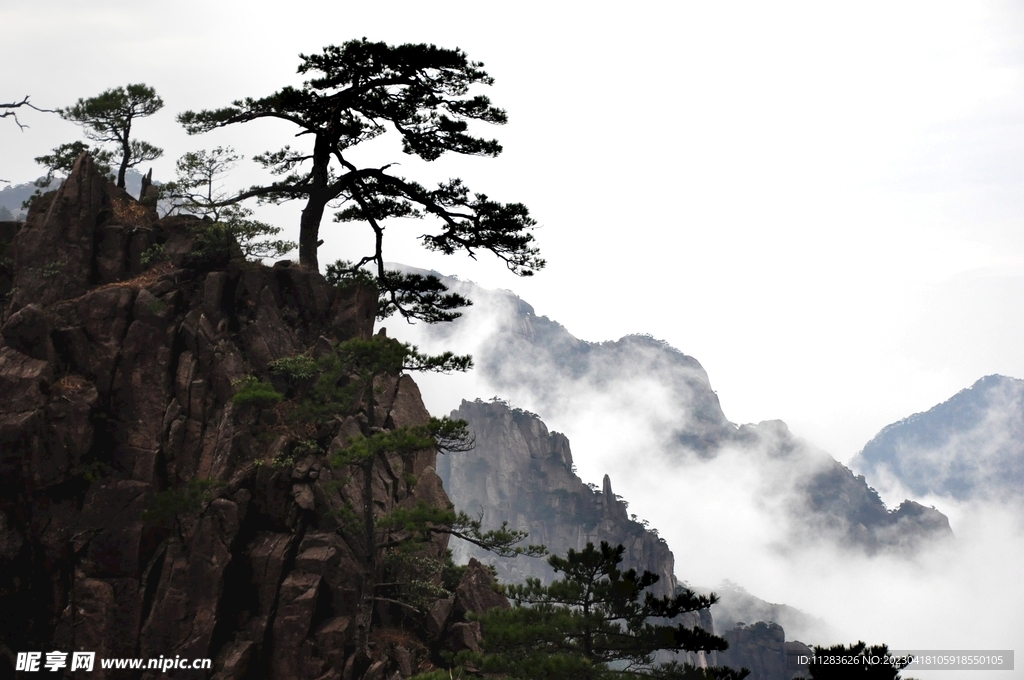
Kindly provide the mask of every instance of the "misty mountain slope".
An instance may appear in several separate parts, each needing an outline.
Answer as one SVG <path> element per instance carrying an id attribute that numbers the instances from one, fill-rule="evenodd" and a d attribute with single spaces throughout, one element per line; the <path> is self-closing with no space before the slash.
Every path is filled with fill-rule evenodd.
<path id="1" fill-rule="evenodd" d="M 549 432 L 545 424 L 534 414 L 511 408 L 504 402 L 464 401 L 450 416 L 467 421 L 476 446 L 468 452 L 451 452 L 438 459 L 437 472 L 457 509 L 482 517 L 485 529 L 497 529 L 506 520 L 512 528 L 529 532 L 528 543 L 545 545 L 552 554 L 564 555 L 568 549 L 583 550 L 588 542 L 597 545 L 602 541 L 625 545 L 624 567 L 650 571 L 661 578 L 655 589 L 659 595 L 669 595 L 675 590 L 674 558 L 665 541 L 626 514 L 628 504 L 613 494 L 607 474 L 601 491 L 587 485 L 575 473 L 568 439 L 558 432 Z M 500 580 L 520 583 L 533 576 L 549 583 L 556 575 L 544 559 L 498 557 L 460 540 L 451 544 L 458 562 L 463 563 L 474 557 L 496 566 Z"/>
<path id="2" fill-rule="evenodd" d="M 583 550 L 589 542 L 599 546 L 601 541 L 626 547 L 622 567 L 655 573 L 660 579 L 649 590 L 657 596 L 672 595 L 677 589 L 673 555 L 664 539 L 627 515 L 628 504 L 614 494 L 607 474 L 600 490 L 584 483 L 575 473 L 568 438 L 552 431 L 534 414 L 510 407 L 506 402 L 463 401 L 451 417 L 465 420 L 475 439 L 475 448 L 464 452 L 451 452 L 437 458 L 436 471 L 455 508 L 481 517 L 485 530 L 498 528 L 505 521 L 511 528 L 529 533 L 528 543 L 545 545 L 552 554 L 564 556 L 569 549 Z M 466 563 L 472 556 L 495 567 L 500 582 L 524 583 L 528 577 L 550 583 L 558 576 L 544 558 L 502 558 L 463 541 L 453 539 L 450 544 L 456 563 Z M 709 610 L 679 616 L 677 622 L 712 630 L 714 626 Z M 667 655 L 659 661 L 715 662 L 713 654 Z"/>
<path id="3" fill-rule="evenodd" d="M 814 642 L 820 639 L 831 639 L 835 636 L 830 625 L 821 618 L 815 617 L 789 605 L 772 603 L 755 596 L 739 585 L 729 582 L 724 582 L 713 590 L 720 599 L 711 609 L 714 620 L 716 634 L 722 634 L 738 626 L 759 622 L 777 623 L 784 628 L 787 639 Z M 695 588 L 696 592 L 711 593 L 712 589 L 704 588 Z"/>
<path id="4" fill-rule="evenodd" d="M 682 456 L 711 454 L 722 442 L 733 439 L 737 428 L 727 420 L 705 370 L 697 360 L 648 335 L 629 335 L 615 341 L 589 342 L 576 338 L 557 322 L 536 314 L 533 307 L 510 291 L 492 290 L 435 273 L 388 262 L 388 267 L 437 276 L 452 290 L 474 301 L 457 322 L 417 328 L 432 345 L 452 347 L 481 344 L 472 350 L 477 369 L 494 391 L 518 401 L 524 394 L 538 411 L 545 413 L 561 410 L 575 403 L 580 392 L 609 395 L 629 394 L 640 388 L 649 398 L 639 407 L 648 409 L 648 416 L 656 419 L 664 450 Z M 658 408 L 650 408 L 655 400 Z"/>
<path id="5" fill-rule="evenodd" d="M 962 500 L 983 499 L 993 496 L 1000 499 L 1024 499 L 1024 380 L 990 374 L 926 412 L 916 414 L 883 428 L 851 462 L 851 466 L 875 478 L 890 476 L 915 494 L 947 496 Z"/>
<path id="6" fill-rule="evenodd" d="M 402 270 L 437 274 L 447 286 L 475 302 L 456 323 L 409 327 L 401 323 L 394 331 L 431 351 L 451 350 L 474 354 L 476 391 L 461 397 L 497 394 L 542 413 L 550 421 L 575 422 L 588 439 L 587 456 L 599 455 L 598 448 L 604 449 L 605 461 L 620 483 L 635 489 L 633 477 L 651 465 L 664 465 L 669 477 L 725 456 L 743 468 L 757 470 L 745 501 L 756 506 L 783 549 L 827 538 L 845 549 L 909 552 L 926 539 L 952 536 L 946 517 L 934 509 L 911 505 L 891 512 L 863 477 L 857 477 L 827 454 L 797 439 L 780 420 L 740 426 L 728 422 L 707 374 L 698 361 L 663 342 L 645 335 L 630 335 L 615 341 L 595 343 L 578 339 L 558 323 L 535 313 L 533 307 L 509 291 L 494 291 L 433 272 L 389 264 Z M 634 456 L 643 456 L 644 467 L 628 463 Z M 718 483 L 733 484 L 726 471 Z"/>
<path id="7" fill-rule="evenodd" d="M 736 437 L 750 464 L 755 465 L 767 478 L 775 481 L 775 487 L 764 492 L 779 494 L 783 499 L 784 516 L 791 522 L 786 545 L 779 548 L 785 550 L 827 538 L 843 549 L 855 548 L 873 554 L 881 552 L 894 552 L 911 555 L 927 541 L 951 539 L 953 534 L 947 517 L 936 509 L 908 500 L 890 511 L 875 489 L 869 486 L 864 476 L 855 474 L 828 454 L 794 436 L 783 421 L 766 421 L 758 424 L 740 426 Z"/>
<path id="8" fill-rule="evenodd" d="M 33 195 L 37 188 L 31 183 L 26 184 L 8 185 L 0 189 L 0 211 L 6 210 L 6 213 L 2 213 L 4 216 L 0 221 L 11 220 L 19 217 L 23 219 L 25 210 L 22 206 L 23 202 Z M 12 217 L 5 217 L 8 213 Z"/>

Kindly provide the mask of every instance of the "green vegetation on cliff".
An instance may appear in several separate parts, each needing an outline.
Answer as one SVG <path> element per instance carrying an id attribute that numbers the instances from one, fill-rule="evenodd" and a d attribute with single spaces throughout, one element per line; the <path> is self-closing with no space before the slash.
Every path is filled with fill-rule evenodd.
<path id="1" fill-rule="evenodd" d="M 651 572 L 619 571 L 624 549 L 603 542 L 598 549 L 591 543 L 582 551 L 569 550 L 565 557 L 551 556 L 548 563 L 563 577 L 544 587 L 538 579 L 531 579 L 524 585 L 507 586 L 503 590 L 517 605 L 510 609 L 494 608 L 478 616 L 484 630 L 483 652 L 464 651 L 455 658 L 460 673 L 470 668 L 488 675 L 535 680 L 626 680 L 632 678 L 741 680 L 748 672 L 676 662 L 653 663 L 656 651 L 684 652 L 726 650 L 727 642 L 702 628 L 670 623 L 676 616 L 709 608 L 715 601 L 714 596 L 702 596 L 685 589 L 672 597 L 656 597 L 647 591 L 659 578 Z"/>

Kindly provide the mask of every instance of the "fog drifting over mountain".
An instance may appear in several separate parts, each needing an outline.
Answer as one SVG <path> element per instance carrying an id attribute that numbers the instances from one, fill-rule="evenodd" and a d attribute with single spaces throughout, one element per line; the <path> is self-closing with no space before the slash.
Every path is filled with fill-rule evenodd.
<path id="1" fill-rule="evenodd" d="M 656 353 L 666 351 L 660 342 L 643 336 L 603 345 L 631 346 L 619 356 L 633 365 L 580 364 L 569 350 L 576 340 L 508 291 L 491 291 L 449 280 L 454 288 L 475 300 L 462 319 L 448 326 L 425 327 L 394 320 L 386 323 L 389 333 L 433 353 L 447 349 L 474 355 L 478 367 L 466 375 L 416 377 L 431 412 L 445 414 L 465 399 L 499 397 L 541 415 L 550 428 L 568 435 L 581 478 L 598 483 L 606 472 L 630 509 L 658 529 L 675 554 L 677 576 L 693 585 L 714 586 L 726 579 L 771 602 L 785 603 L 825 620 L 832 629 L 805 643 L 885 642 L 892 648 L 947 649 L 1009 649 L 1024 638 L 1024 587 L 1020 583 L 1018 566 L 1024 562 L 1024 522 L 1015 508 L 982 499 L 957 500 L 947 496 L 908 496 L 949 516 L 956 540 L 922 545 L 911 555 L 885 551 L 872 555 L 812 529 L 788 512 L 794 502 L 794 469 L 810 474 L 824 454 L 789 434 L 782 422 L 760 424 L 756 442 L 725 443 L 712 455 L 702 454 L 700 444 L 679 434 L 741 432 L 747 429 L 708 417 L 712 405 L 696 400 L 687 380 L 705 375 L 695 360 L 687 371 L 657 371 Z M 503 356 L 510 337 L 527 338 L 529 346 L 545 348 L 524 359 L 522 352 Z M 887 488 L 884 497 L 891 509 L 905 497 Z M 779 452 L 787 447 L 795 450 L 786 457 Z"/>

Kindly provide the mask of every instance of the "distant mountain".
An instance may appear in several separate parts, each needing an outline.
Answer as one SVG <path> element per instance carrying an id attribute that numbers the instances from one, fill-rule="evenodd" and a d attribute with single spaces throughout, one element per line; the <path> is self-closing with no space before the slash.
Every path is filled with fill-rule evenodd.
<path id="1" fill-rule="evenodd" d="M 883 428 L 851 462 L 851 466 L 872 478 L 893 477 L 914 494 L 946 496 L 962 500 L 989 498 L 1024 499 L 1024 380 L 990 374 L 939 405 Z"/>
<path id="2" fill-rule="evenodd" d="M 39 189 L 33 182 L 14 185 L 7 185 L 0 189 L 0 222 L 10 220 L 23 220 L 26 212 L 22 205 L 29 198 Z M 133 197 L 137 197 L 141 189 L 142 174 L 134 169 L 129 169 L 126 174 L 126 189 Z M 59 184 L 60 179 L 52 183 L 51 188 L 56 189 Z M 5 210 L 10 213 L 10 217 L 5 216 Z"/>
<path id="3" fill-rule="evenodd" d="M 713 459 L 726 450 L 741 450 L 748 466 L 758 466 L 767 478 L 779 479 L 768 491 L 785 510 L 784 523 L 792 529 L 787 543 L 795 545 L 813 535 L 815 542 L 827 537 L 843 548 L 860 548 L 870 553 L 892 550 L 910 553 L 924 540 L 952 537 L 948 521 L 939 511 L 908 501 L 891 512 L 867 482 L 823 452 L 796 438 L 780 420 L 740 426 L 727 420 L 705 370 L 696 359 L 648 335 L 631 335 L 612 342 L 589 342 L 578 339 L 557 322 L 536 314 L 533 307 L 509 291 L 487 290 L 472 283 L 396 264 L 388 266 L 437 275 L 451 290 L 471 299 L 474 303 L 457 322 L 419 328 L 416 340 L 429 347 L 472 353 L 487 390 L 548 414 L 578 411 L 598 402 L 612 405 L 610 413 L 623 428 L 631 428 L 656 441 L 650 453 L 679 468 Z"/>
<path id="4" fill-rule="evenodd" d="M 37 189 L 34 184 L 30 183 L 24 184 L 12 185 L 7 185 L 0 189 L 0 221 L 22 221 L 26 212 L 22 205 Z"/>

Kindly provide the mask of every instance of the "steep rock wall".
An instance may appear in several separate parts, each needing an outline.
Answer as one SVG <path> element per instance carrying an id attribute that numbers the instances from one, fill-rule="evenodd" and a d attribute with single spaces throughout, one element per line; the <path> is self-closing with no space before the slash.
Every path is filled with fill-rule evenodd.
<path id="1" fill-rule="evenodd" d="M 58 193 L 37 202 L 9 245 L 14 287 L 0 312 L 0 592 L 0 677 L 13 651 L 90 650 L 102 657 L 213 657 L 213 671 L 189 676 L 254 679 L 408 677 L 425 655 L 424 644 L 406 633 L 367 639 L 365 557 L 369 546 L 340 519 L 345 508 L 360 507 L 361 471 L 331 469 L 327 459 L 367 427 L 366 419 L 349 417 L 317 432 L 299 433 L 268 408 L 254 413 L 232 403 L 241 377 L 265 374 L 270 361 L 304 352 L 327 353 L 336 342 L 371 335 L 377 296 L 365 288 L 342 294 L 316 274 L 282 261 L 272 268 L 233 260 L 225 266 L 182 266 L 197 247 L 195 224 L 184 218 L 159 220 L 100 176 L 90 158 L 84 155 Z M 421 503 L 446 508 L 450 504 L 434 472 L 434 449 L 404 457 L 379 455 L 370 471 L 375 515 Z M 420 424 L 429 419 L 414 381 L 406 376 L 379 379 L 375 392 L 377 422 L 389 428 Z M 159 244 L 170 261 L 150 269 L 141 255 Z M 93 677 L 157 677 L 151 672 L 100 670 Z M 422 550 L 441 557 L 447 541 L 439 538 Z M 316 447 L 297 447 L 300 436 L 316 439 Z M 389 612 L 369 609 L 385 623 Z"/>
<path id="2" fill-rule="evenodd" d="M 464 402 L 450 415 L 468 422 L 476 444 L 470 451 L 439 456 L 437 468 L 445 488 L 456 507 L 474 516 L 482 514 L 485 529 L 495 528 L 506 520 L 511 528 L 529 532 L 529 543 L 545 545 L 552 554 L 563 554 L 569 549 L 582 550 L 588 542 L 597 545 L 602 541 L 625 545 L 624 567 L 650 571 L 659 575 L 658 595 L 672 594 L 676 585 L 673 556 L 666 543 L 629 518 L 625 503 L 614 495 L 607 475 L 601 490 L 590 489 L 574 472 L 568 439 L 558 432 L 549 432 L 545 424 L 534 415 L 512 409 L 500 402 Z M 544 558 L 493 559 L 485 551 L 463 541 L 452 541 L 457 561 L 464 562 L 471 556 L 494 564 L 501 580 L 520 583 L 530 576 L 549 582 L 555 575 Z"/>

